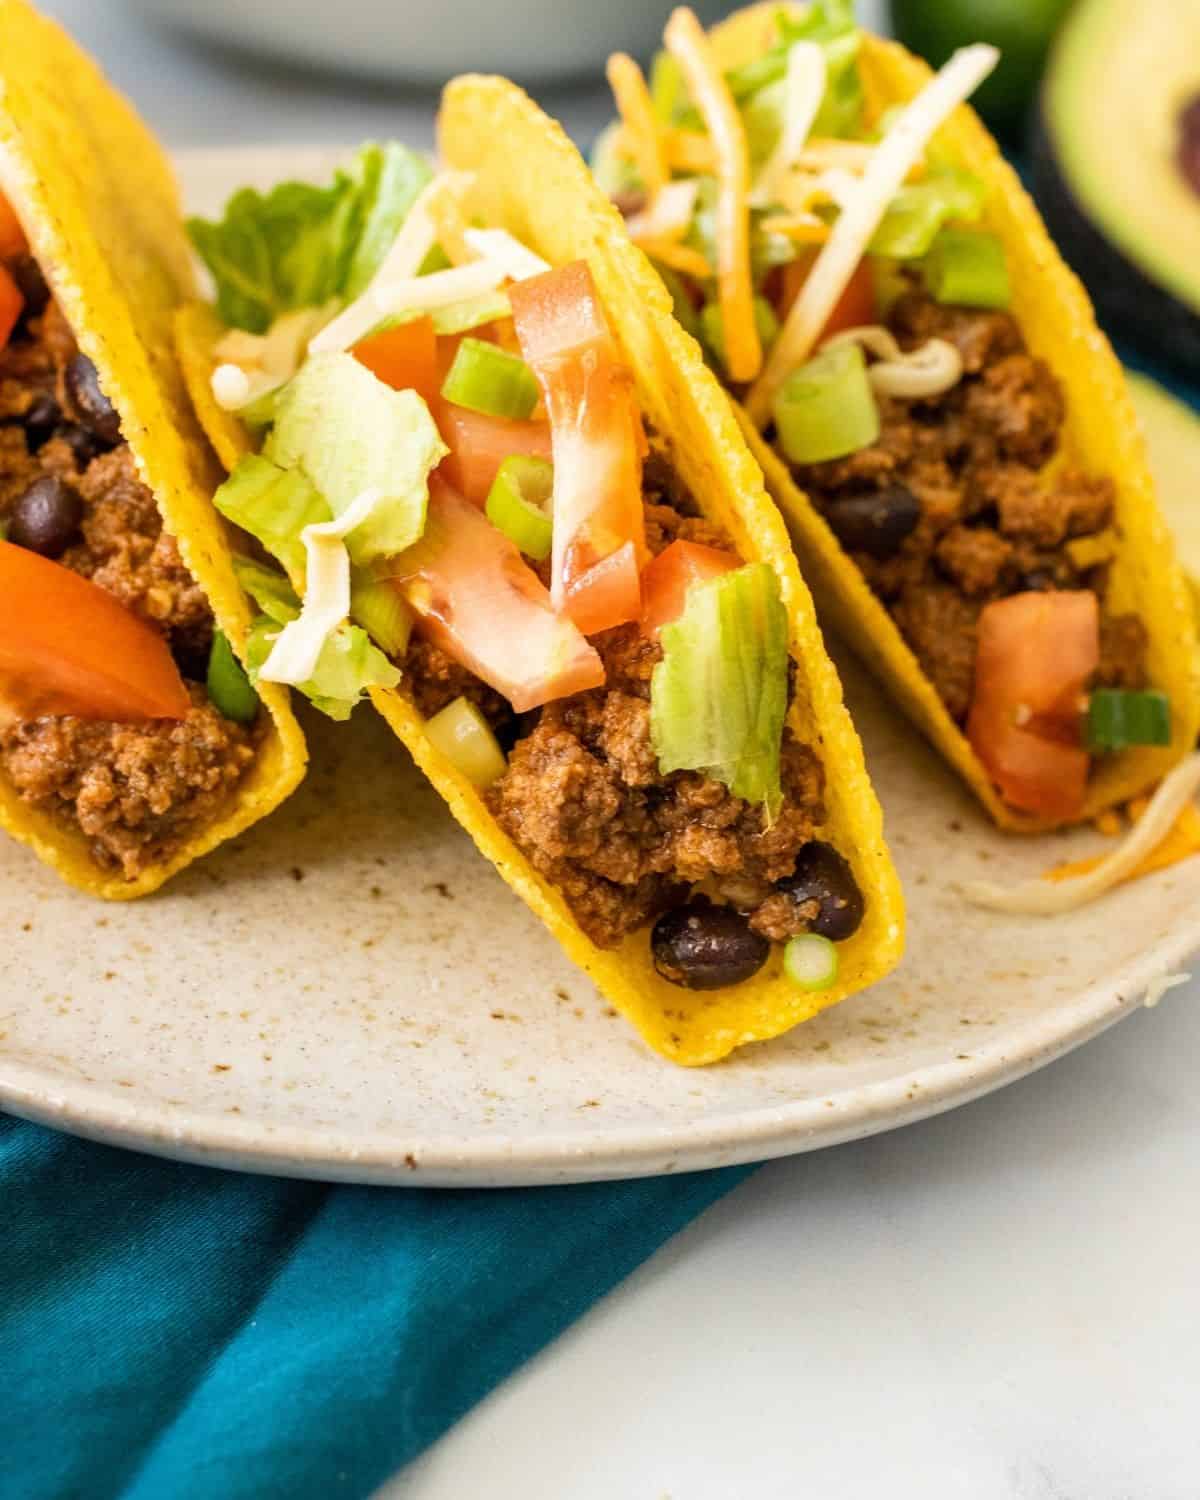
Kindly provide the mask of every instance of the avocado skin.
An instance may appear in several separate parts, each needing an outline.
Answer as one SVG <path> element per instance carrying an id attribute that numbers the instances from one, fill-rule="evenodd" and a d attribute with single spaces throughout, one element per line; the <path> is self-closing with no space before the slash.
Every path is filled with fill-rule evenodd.
<path id="1" fill-rule="evenodd" d="M 1193 374 L 1200 369 L 1200 316 L 1145 275 L 1096 228 L 1074 196 L 1055 153 L 1052 136 L 1040 109 L 1031 136 L 1031 179 L 1033 195 L 1052 235 L 1065 258 L 1084 282 L 1108 332 L 1120 335 L 1148 354 L 1184 366 Z"/>

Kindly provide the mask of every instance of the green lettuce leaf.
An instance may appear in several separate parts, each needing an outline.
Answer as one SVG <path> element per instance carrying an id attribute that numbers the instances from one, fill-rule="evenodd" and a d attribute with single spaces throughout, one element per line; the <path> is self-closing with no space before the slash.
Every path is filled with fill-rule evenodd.
<path id="1" fill-rule="evenodd" d="M 396 687 L 401 674 L 370 641 L 365 630 L 345 623 L 327 637 L 312 677 L 297 688 L 322 712 L 338 722 L 346 720 L 370 686 Z M 264 613 L 253 621 L 247 640 L 246 667 L 251 683 L 255 683 L 281 629 L 281 623 Z"/>
<path id="2" fill-rule="evenodd" d="M 299 597 L 284 575 L 249 558 L 235 554 L 233 561 L 235 574 L 241 587 L 254 601 L 265 615 L 278 624 L 285 624 L 299 615 L 301 606 Z"/>
<path id="3" fill-rule="evenodd" d="M 423 399 L 412 390 L 396 391 L 384 384 L 351 355 L 339 353 L 312 356 L 279 397 L 276 423 L 264 451 L 267 458 L 285 470 L 301 470 L 325 499 L 335 516 L 340 515 L 367 489 L 379 489 L 383 496 L 370 518 L 345 538 L 352 560 L 360 566 L 399 553 L 420 538 L 424 529 L 430 472 L 448 451 Z"/>
<path id="4" fill-rule="evenodd" d="M 304 577 L 307 556 L 299 535 L 306 525 L 332 520 L 329 505 L 303 472 L 287 470 L 260 455 L 244 456 L 214 496 L 214 505 L 221 514 L 254 537 L 281 562 L 293 584 L 300 584 Z"/>
<path id="5" fill-rule="evenodd" d="M 348 168 L 338 171 L 329 187 L 286 181 L 264 194 L 248 187 L 232 195 L 220 220 L 190 219 L 187 225 L 193 244 L 216 281 L 218 311 L 227 324 L 263 334 L 280 314 L 299 308 L 320 305 L 334 297 L 352 298 L 364 289 L 390 247 L 415 198 L 432 174 L 428 162 L 400 143 L 364 144 Z"/>
<path id="6" fill-rule="evenodd" d="M 696 770 L 721 781 L 737 796 L 764 805 L 772 816 L 781 802 L 780 757 L 788 690 L 788 626 L 775 572 L 765 563 L 755 563 L 690 588 L 682 616 L 661 630 L 663 659 L 654 669 L 651 685 L 651 733 L 661 771 Z"/>

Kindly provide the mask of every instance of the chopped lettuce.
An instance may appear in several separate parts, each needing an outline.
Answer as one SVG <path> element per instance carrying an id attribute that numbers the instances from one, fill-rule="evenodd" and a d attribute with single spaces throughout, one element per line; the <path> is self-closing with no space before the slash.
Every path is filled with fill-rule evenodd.
<path id="1" fill-rule="evenodd" d="M 764 805 L 772 815 L 781 802 L 780 761 L 783 725 L 787 707 L 788 647 L 787 617 L 779 593 L 778 580 L 769 565 L 756 562 L 690 588 L 682 616 L 662 629 L 663 660 L 654 668 L 651 687 L 651 732 L 661 771 L 698 770 L 724 783 L 736 796 Z"/>
<path id="2" fill-rule="evenodd" d="M 235 555 L 233 559 L 234 570 L 241 587 L 254 601 L 265 615 L 278 624 L 285 624 L 299 615 L 301 606 L 300 599 L 286 577 L 276 571 L 242 555 Z"/>
<path id="3" fill-rule="evenodd" d="M 427 161 L 404 146 L 394 143 L 363 145 L 348 168 L 338 171 L 328 188 L 300 182 L 280 183 L 265 194 L 247 187 L 232 195 L 219 222 L 195 217 L 188 221 L 189 235 L 216 282 L 218 312 L 229 325 L 264 334 L 278 315 L 302 307 L 318 306 L 333 297 L 353 298 L 363 290 L 386 254 L 418 193 L 433 175 Z"/>
<path id="4" fill-rule="evenodd" d="M 986 186 L 981 179 L 966 170 L 950 167 L 931 169 L 919 182 L 905 184 L 891 201 L 869 244 L 869 254 L 906 260 L 920 258 L 927 253 L 942 227 L 951 221 L 973 223 L 980 219 L 986 198 Z"/>
<path id="5" fill-rule="evenodd" d="M 372 643 L 363 629 L 349 624 L 344 624 L 327 636 L 312 676 L 297 689 L 312 701 L 315 707 L 337 721 L 345 721 L 370 686 L 396 687 L 401 674 Z M 263 613 L 253 621 L 247 640 L 246 667 L 251 682 L 256 684 L 260 670 L 270 654 L 282 627 L 280 622 Z"/>
<path id="6" fill-rule="evenodd" d="M 381 497 L 372 514 L 345 539 L 352 559 L 359 565 L 399 553 L 418 539 L 424 530 L 429 474 L 447 451 L 423 399 L 413 391 L 392 390 L 349 354 L 322 354 L 310 358 L 279 398 L 276 424 L 264 450 L 268 459 L 286 470 L 301 470 L 323 495 L 334 516 L 339 516 L 367 489 L 379 490 Z"/>
<path id="7" fill-rule="evenodd" d="M 290 579 L 297 583 L 304 578 L 305 551 L 300 535 L 305 526 L 330 520 L 331 512 L 324 498 L 304 474 L 281 467 L 260 455 L 244 456 L 216 493 L 213 502 L 219 512 L 236 525 L 253 536 L 282 563 Z"/>

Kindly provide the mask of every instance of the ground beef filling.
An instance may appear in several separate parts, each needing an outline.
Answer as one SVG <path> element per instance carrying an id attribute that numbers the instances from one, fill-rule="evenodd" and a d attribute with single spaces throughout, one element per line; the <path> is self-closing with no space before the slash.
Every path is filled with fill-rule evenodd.
<path id="1" fill-rule="evenodd" d="M 182 563 L 174 538 L 165 532 L 152 495 L 138 477 L 129 447 L 108 429 L 112 420 L 81 404 L 76 342 L 55 304 L 37 293 L 35 268 L 22 267 L 22 283 L 32 287 L 23 322 L 0 354 L 0 520 L 11 523 L 21 514 L 21 500 L 36 482 L 55 478 L 68 488 L 78 525 L 54 552 L 57 561 L 92 580 L 164 634 L 188 683 L 193 706 L 184 720 L 126 724 L 62 717 L 0 721 L 0 770 L 26 801 L 83 831 L 98 865 L 133 880 L 147 867 L 165 860 L 200 827 L 212 820 L 253 759 L 262 726 L 242 726 L 222 717 L 201 687 L 214 625 L 205 597 Z"/>
<path id="2" fill-rule="evenodd" d="M 506 773 L 487 792 L 489 809 L 538 870 L 561 891 L 586 934 L 600 946 L 610 947 L 695 891 L 748 915 L 751 929 L 777 941 L 807 929 L 812 913 L 801 903 L 779 897 L 774 883 L 792 875 L 798 851 L 815 837 L 824 819 L 822 766 L 812 751 L 785 733 L 782 757 L 783 805 L 769 827 L 760 808 L 733 796 L 722 783 L 689 771 L 661 775 L 650 739 L 650 679 L 662 649 L 629 624 L 593 638 L 607 670 L 605 687 L 557 701 L 520 718 Z M 504 726 L 509 709 L 436 648 L 418 640 L 404 662 L 408 690 L 422 712 L 435 711 L 463 691 Z M 660 465 L 647 464 L 647 543 L 655 555 L 677 538 L 733 550 L 721 529 L 660 499 L 686 503 Z"/>
<path id="3" fill-rule="evenodd" d="M 944 396 L 926 401 L 880 398 L 881 433 L 875 443 L 842 459 L 798 468 L 797 476 L 885 604 L 954 718 L 964 722 L 972 698 L 978 616 L 987 602 L 1014 593 L 1038 589 L 1093 589 L 1102 607 L 1100 684 L 1135 688 L 1145 686 L 1146 630 L 1138 616 L 1103 614 L 1106 565 L 1072 543 L 1102 534 L 1112 523 L 1114 492 L 1111 480 L 1067 469 L 1046 476 L 1039 472 L 1057 449 L 1065 410 L 1061 388 L 1046 363 L 1029 354 L 1015 320 L 1008 313 L 945 307 L 912 292 L 898 300 L 888 323 L 906 349 L 938 336 L 956 345 L 963 359 L 964 378 Z M 855 549 L 854 522 L 868 496 L 881 508 L 869 551 Z"/>

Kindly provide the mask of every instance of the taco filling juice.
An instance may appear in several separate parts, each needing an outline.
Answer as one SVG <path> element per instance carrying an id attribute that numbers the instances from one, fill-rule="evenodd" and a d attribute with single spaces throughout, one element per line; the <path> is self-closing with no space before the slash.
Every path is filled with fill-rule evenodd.
<path id="1" fill-rule="evenodd" d="M 1063 388 L 1045 360 L 1032 355 L 1012 313 L 1005 244 L 988 228 L 989 184 L 939 151 L 933 133 L 995 63 L 990 47 L 965 48 L 906 106 L 872 109 L 858 65 L 860 39 L 850 6 L 827 0 L 810 6 L 759 8 L 761 46 L 727 68 L 689 11 L 672 16 L 648 87 L 631 60 L 617 56 L 609 69 L 622 120 L 602 137 L 593 165 L 673 294 L 679 316 L 877 596 L 1006 806 L 1054 823 L 1080 818 L 1097 763 L 1127 747 L 1171 744 L 1171 704 L 1147 668 L 1148 629 L 1140 613 L 1110 598 L 1109 571 L 1123 540 L 1114 523 L 1115 486 L 1110 475 L 1056 459 L 1066 409 Z"/>
<path id="2" fill-rule="evenodd" d="M 170 858 L 223 810 L 253 760 L 265 727 L 259 704 L 160 516 L 154 497 L 139 476 L 118 415 L 102 389 L 94 364 L 82 354 L 9 205 L 0 197 L 0 599 L 0 772 L 24 802 L 83 834 L 96 867 L 132 882 Z"/>
<path id="3" fill-rule="evenodd" d="M 202 405 L 239 415 L 254 435 L 214 503 L 264 549 L 239 563 L 240 577 L 263 611 L 250 636 L 251 677 L 292 684 L 340 718 L 367 688 L 398 691 L 423 718 L 425 736 L 477 789 L 491 815 L 601 949 L 651 926 L 654 967 L 669 983 L 697 990 L 733 986 L 755 974 L 783 942 L 795 984 L 819 992 L 835 981 L 839 943 L 859 928 L 865 901 L 846 858 L 823 838 L 825 772 L 818 752 L 785 725 L 790 700 L 789 627 L 774 569 L 742 558 L 728 535 L 704 516 L 643 422 L 631 377 L 586 262 L 552 268 L 512 234 L 472 219 L 464 206 L 469 174 L 431 175 L 418 158 L 391 146 L 366 148 L 328 190 L 289 183 L 267 195 L 237 194 L 220 223 L 193 223 L 193 237 L 214 276 L 223 320 Z M 346 208 L 347 184 L 373 178 L 405 185 L 364 217 Z M 307 239 L 281 235 L 273 258 L 271 231 L 285 211 L 303 217 Z"/>

